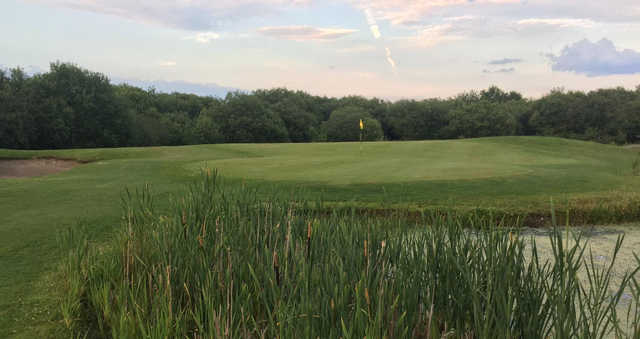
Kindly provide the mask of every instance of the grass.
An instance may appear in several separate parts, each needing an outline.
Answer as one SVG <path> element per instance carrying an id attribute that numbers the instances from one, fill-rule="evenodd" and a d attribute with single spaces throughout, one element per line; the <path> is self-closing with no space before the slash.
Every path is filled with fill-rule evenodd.
<path id="1" fill-rule="evenodd" d="M 632 175 L 632 165 L 636 152 L 618 147 L 554 138 L 509 137 L 467 140 L 383 143 L 365 143 L 362 158 L 357 143 L 324 144 L 214 145 L 175 147 L 33 151 L 0 150 L 0 158 L 59 157 L 89 162 L 67 172 L 40 178 L 16 179 L 0 179 L 0 267 L 4 268 L 0 280 L 0 337 L 27 337 L 42 336 L 59 323 L 49 319 L 57 309 L 54 289 L 57 277 L 52 276 L 60 257 L 55 254 L 57 232 L 79 223 L 89 225 L 96 239 L 107 239 L 120 222 L 120 198 L 124 187 L 134 188 L 152 182 L 158 203 L 168 208 L 167 197 L 178 192 L 196 177 L 202 167 L 218 168 L 231 184 L 241 183 L 267 191 L 276 186 L 282 191 L 301 190 L 306 199 L 326 201 L 330 207 L 353 206 L 364 208 L 393 208 L 417 210 L 434 206 L 440 208 L 504 210 L 516 213 L 548 213 L 550 196 L 561 211 L 568 205 L 574 212 L 586 207 L 587 212 L 609 216 L 612 209 L 637 221 L 637 191 L 640 178 Z"/>
<path id="2" fill-rule="evenodd" d="M 72 230 L 62 239 L 69 254 L 63 265 L 65 294 L 61 304 L 64 324 L 72 335 L 112 338 L 250 338 L 254 337 L 285 338 L 442 338 L 596 338 L 640 336 L 638 306 L 640 295 L 634 275 L 640 267 L 640 260 L 614 285 L 612 271 L 624 237 L 617 238 L 610 265 L 600 266 L 586 250 L 588 245 L 578 236 L 569 238 L 556 228 L 549 237 L 553 256 L 549 261 L 539 258 L 535 239 L 526 247 L 517 230 L 497 227 L 481 219 L 473 219 L 476 229 L 463 229 L 458 218 L 422 219 L 413 227 L 404 218 L 365 217 L 344 211 L 325 216 L 301 206 L 295 196 L 282 200 L 277 194 L 263 200 L 248 186 L 225 186 L 215 174 L 206 174 L 183 195 L 176 198 L 169 213 L 156 210 L 153 196 L 148 189 L 125 197 L 124 220 L 108 243 L 96 243 L 82 230 Z M 617 307 L 626 290 L 632 295 L 628 316 L 617 313 Z M 586 271 L 586 279 L 579 279 L 580 270 Z"/>

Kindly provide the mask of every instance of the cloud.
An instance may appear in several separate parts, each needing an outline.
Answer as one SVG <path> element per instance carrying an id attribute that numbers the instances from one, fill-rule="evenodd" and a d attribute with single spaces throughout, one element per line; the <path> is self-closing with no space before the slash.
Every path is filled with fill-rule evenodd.
<path id="1" fill-rule="evenodd" d="M 145 89 L 154 88 L 157 92 L 170 93 L 175 92 L 196 94 L 202 96 L 211 96 L 223 98 L 227 93 L 237 91 L 238 89 L 228 87 L 224 87 L 214 83 L 195 83 L 183 81 L 167 81 L 159 80 L 151 81 L 136 79 L 129 79 L 116 77 L 112 77 L 110 81 L 114 84 L 127 84 Z"/>
<path id="2" fill-rule="evenodd" d="M 469 15 L 464 15 L 464 16 L 446 17 L 442 20 L 447 21 L 451 21 L 455 22 L 459 21 L 472 20 L 476 18 L 475 16 Z"/>
<path id="3" fill-rule="evenodd" d="M 52 6 L 69 8 L 97 13 L 117 16 L 135 21 L 160 25 L 175 28 L 200 31 L 208 31 L 219 27 L 224 24 L 240 18 L 259 17 L 269 13 L 273 13 L 288 7 L 308 4 L 312 0 L 173 0 L 138 0 L 134 1 L 128 0 L 26 0 L 28 1 Z"/>
<path id="4" fill-rule="evenodd" d="M 502 74 L 511 73 L 515 72 L 515 68 L 511 67 L 512 68 L 503 68 L 495 70 L 489 70 L 487 69 L 483 70 L 483 73 L 488 74 Z"/>
<path id="5" fill-rule="evenodd" d="M 480 6 L 490 4 L 519 4 L 522 0 L 350 0 L 361 8 L 369 8 L 375 15 L 377 19 L 388 21 L 396 25 L 410 25 L 423 24 L 425 18 L 434 13 L 435 11 L 449 7 L 459 7 Z M 459 18 L 464 18 L 464 15 Z"/>
<path id="6" fill-rule="evenodd" d="M 220 38 L 220 34 L 213 32 L 201 32 L 196 34 L 182 38 L 185 40 L 193 40 L 199 43 L 205 44 L 210 42 L 212 40 L 216 40 Z"/>
<path id="7" fill-rule="evenodd" d="M 361 44 L 363 45 L 358 45 L 342 48 L 336 50 L 337 53 L 342 53 L 346 54 L 355 53 L 364 53 L 371 52 L 376 50 L 376 46 L 365 44 Z"/>
<path id="8" fill-rule="evenodd" d="M 279 26 L 277 27 L 263 27 L 258 30 L 261 33 L 265 35 L 277 38 L 299 41 L 314 40 L 333 40 L 341 38 L 357 32 L 358 30 L 338 28 L 319 28 L 307 26 Z"/>
<path id="9" fill-rule="evenodd" d="M 523 60 L 518 58 L 502 58 L 504 59 L 499 59 L 490 61 L 489 60 L 488 65 L 504 65 L 508 64 L 519 63 L 523 62 Z"/>
<path id="10" fill-rule="evenodd" d="M 530 18 L 517 21 L 517 25 L 524 26 L 536 26 L 534 25 L 553 26 L 563 28 L 593 28 L 596 24 L 593 20 L 587 19 L 563 18 Z"/>
<path id="11" fill-rule="evenodd" d="M 603 76 L 621 74 L 635 74 L 640 73 L 640 52 L 628 49 L 618 51 L 613 42 L 607 39 L 603 39 L 596 43 L 593 43 L 586 39 L 567 46 L 566 46 L 558 56 L 553 55 L 549 55 L 552 65 L 552 71 L 571 72 L 586 75 L 590 77 Z"/>
<path id="12" fill-rule="evenodd" d="M 402 39 L 410 42 L 410 44 L 417 47 L 428 48 L 439 44 L 445 42 L 461 40 L 467 37 L 463 34 L 462 34 L 451 24 L 442 24 L 440 25 L 433 25 L 424 27 L 417 31 L 415 36 Z"/>
<path id="13" fill-rule="evenodd" d="M 510 17 L 558 19 L 577 18 L 587 19 L 596 22 L 610 22 L 614 23 L 627 22 L 637 22 L 639 13 L 633 9 L 638 5 L 638 0 L 609 0 L 605 1 L 591 0 L 537 0 L 533 1 L 523 1 L 521 6 L 517 6 L 505 9 L 502 14 Z"/>
<path id="14" fill-rule="evenodd" d="M 162 61 L 158 63 L 159 66 L 166 67 L 173 67 L 177 65 L 177 62 L 173 61 Z"/>

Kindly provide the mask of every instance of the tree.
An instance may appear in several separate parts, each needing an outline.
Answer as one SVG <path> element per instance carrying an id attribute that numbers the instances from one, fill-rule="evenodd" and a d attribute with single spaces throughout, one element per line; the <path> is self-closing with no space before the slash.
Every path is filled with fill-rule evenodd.
<path id="1" fill-rule="evenodd" d="M 289 140 L 286 128 L 281 118 L 271 110 L 256 96 L 236 92 L 228 94 L 221 108 L 214 113 L 214 122 L 219 125 L 225 137 L 226 142 L 239 143 L 256 142 L 254 143 L 269 142 L 286 142 Z"/>
<path id="2" fill-rule="evenodd" d="M 107 77 L 101 74 L 82 69 L 74 65 L 65 63 L 52 63 L 50 72 L 36 77 L 35 96 L 40 105 L 40 113 L 37 122 L 40 127 L 44 127 L 47 122 L 51 123 L 40 135 L 38 144 L 42 147 L 95 147 L 120 145 L 122 141 L 127 136 L 121 134 L 127 131 L 125 115 L 116 98 L 114 90 Z M 52 137 L 52 144 L 48 141 Z"/>
<path id="3" fill-rule="evenodd" d="M 449 112 L 449 125 L 446 130 L 450 138 L 470 138 L 496 136 L 514 135 L 516 131 L 517 125 L 515 117 L 510 114 L 499 104 L 492 103 L 484 100 L 475 103 L 471 103 L 455 108 Z"/>
<path id="4" fill-rule="evenodd" d="M 359 121 L 362 119 L 364 124 L 363 137 L 363 141 L 375 141 L 383 139 L 383 132 L 380 123 L 364 110 L 360 107 L 354 106 L 346 106 L 336 110 L 331 114 L 330 118 L 326 123 L 326 129 L 328 141 L 358 141 L 360 137 Z"/>
<path id="5" fill-rule="evenodd" d="M 220 108 L 219 105 L 212 105 L 202 110 L 195 122 L 194 133 L 196 137 L 197 143 L 202 144 L 212 144 L 224 142 L 224 136 L 221 132 L 219 128 L 214 121 L 215 111 Z"/>
<path id="6" fill-rule="evenodd" d="M 0 148 L 29 148 L 33 141 L 36 128 L 31 114 L 32 99 L 31 88 L 29 79 L 22 69 L 16 68 L 11 70 L 9 76 L 2 70 L 0 70 Z"/>
<path id="7" fill-rule="evenodd" d="M 521 100 L 524 99 L 520 93 L 513 91 L 507 93 L 498 87 L 496 86 L 492 86 L 487 89 L 480 92 L 480 99 L 488 101 L 492 103 L 505 103 L 505 102 Z"/>
<path id="8" fill-rule="evenodd" d="M 439 139 L 442 135 L 442 130 L 447 124 L 447 113 L 449 106 L 447 102 L 436 99 L 419 101 L 411 100 L 401 100 L 390 105 L 386 119 L 389 127 L 387 136 L 393 139 L 412 140 Z"/>
<path id="9" fill-rule="evenodd" d="M 636 143 L 640 142 L 640 96 L 638 98 L 630 102 L 628 102 L 622 107 L 618 113 L 621 117 L 623 122 L 624 130 L 624 134 L 626 138 L 625 142 L 630 143 Z"/>
<path id="10" fill-rule="evenodd" d="M 576 138 L 585 134 L 586 128 L 583 112 L 587 110 L 587 98 L 585 94 L 581 92 L 566 92 L 561 89 L 555 89 L 545 96 L 537 100 L 533 105 L 533 113 L 530 120 L 530 125 L 534 130 L 537 135 L 542 135 L 568 137 Z"/>

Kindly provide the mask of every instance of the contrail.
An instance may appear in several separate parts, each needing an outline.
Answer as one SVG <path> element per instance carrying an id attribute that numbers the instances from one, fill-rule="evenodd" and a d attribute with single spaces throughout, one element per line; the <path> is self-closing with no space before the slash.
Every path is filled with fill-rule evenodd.
<path id="1" fill-rule="evenodd" d="M 386 53 L 386 58 L 388 62 L 392 68 L 395 73 L 397 71 L 396 64 L 393 58 L 392 57 L 390 49 L 387 47 L 385 47 Z"/>
<path id="2" fill-rule="evenodd" d="M 376 40 L 380 38 L 381 34 L 375 18 L 374 17 L 370 9 L 366 8 L 364 11 L 369 27 L 373 35 Z"/>
<path id="3" fill-rule="evenodd" d="M 365 8 L 364 11 L 365 16 L 371 32 L 373 36 L 376 40 L 380 39 L 382 35 L 381 34 L 380 29 L 374 16 L 370 8 Z M 387 62 L 388 62 L 395 74 L 397 74 L 397 68 L 396 63 L 392 57 L 391 50 L 387 47 L 385 47 L 386 57 Z"/>

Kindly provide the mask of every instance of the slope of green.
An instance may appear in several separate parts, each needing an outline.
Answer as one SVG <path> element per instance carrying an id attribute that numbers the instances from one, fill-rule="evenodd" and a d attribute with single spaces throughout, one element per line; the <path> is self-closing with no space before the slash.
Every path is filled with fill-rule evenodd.
<path id="1" fill-rule="evenodd" d="M 273 144 L 233 144 L 169 147 L 43 151 L 0 150 L 0 158 L 54 157 L 75 159 L 88 162 L 69 171 L 45 177 L 0 180 L 0 336 L 34 337 L 51 326 L 47 313 L 52 313 L 55 306 L 47 274 L 56 268 L 56 233 L 79 222 L 91 225 L 99 237 L 105 237 L 120 218 L 120 198 L 125 186 L 134 189 L 146 183 L 153 183 L 153 191 L 163 196 L 179 191 L 204 167 L 217 168 L 223 176 L 263 188 L 277 186 L 283 191 L 302 186 L 309 199 L 323 198 L 327 201 L 377 207 L 476 206 L 525 210 L 547 210 L 549 198 L 582 201 L 617 200 L 636 191 L 640 184 L 640 178 L 631 175 L 631 168 L 636 152 L 618 147 L 556 138 L 522 137 L 508 137 L 465 140 L 375 143 Z"/>

